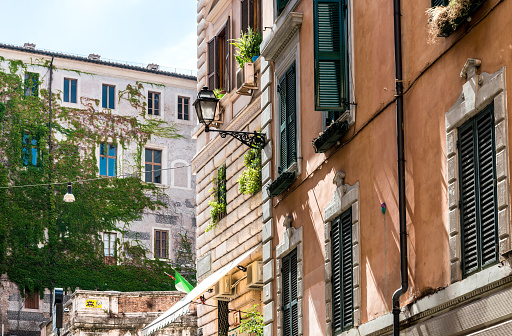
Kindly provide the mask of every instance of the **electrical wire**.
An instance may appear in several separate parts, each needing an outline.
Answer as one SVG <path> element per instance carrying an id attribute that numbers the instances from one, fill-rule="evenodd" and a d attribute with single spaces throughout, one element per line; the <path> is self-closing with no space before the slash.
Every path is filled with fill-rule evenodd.
<path id="1" fill-rule="evenodd" d="M 38 187 L 52 185 L 66 185 L 69 183 L 80 183 L 93 181 L 105 179 L 113 179 L 125 177 L 125 176 L 130 177 L 140 174 L 145 173 L 155 172 L 169 170 L 192 167 L 190 165 L 185 165 L 187 166 L 174 167 L 162 169 L 153 170 L 149 171 L 149 170 L 141 172 L 131 173 L 124 174 L 116 176 L 104 176 L 96 178 L 87 179 L 81 180 L 77 180 L 69 182 L 61 182 L 45 183 L 29 185 L 22 185 L 4 186 L 0 187 L 0 189 L 25 188 L 23 187 Z"/>

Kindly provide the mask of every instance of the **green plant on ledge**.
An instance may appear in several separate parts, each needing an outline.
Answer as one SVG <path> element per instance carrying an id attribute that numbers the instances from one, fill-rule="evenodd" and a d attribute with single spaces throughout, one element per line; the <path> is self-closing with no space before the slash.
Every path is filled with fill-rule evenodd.
<path id="1" fill-rule="evenodd" d="M 252 56 L 260 56 L 260 45 L 262 41 L 262 37 L 259 33 L 254 31 L 249 27 L 247 33 L 241 32 L 241 37 L 239 38 L 230 40 L 232 45 L 233 45 L 237 48 L 235 58 L 239 65 L 242 70 L 244 63 L 248 63 L 252 62 Z"/>
<path id="2" fill-rule="evenodd" d="M 240 192 L 244 194 L 254 194 L 261 189 L 261 150 L 251 148 L 244 156 L 244 163 L 245 169 L 240 176 L 237 182 L 239 183 L 240 188 Z"/>
<path id="3" fill-rule="evenodd" d="M 240 324 L 238 332 L 240 334 L 246 332 L 254 336 L 263 336 L 263 330 L 264 326 L 262 314 L 255 308 L 259 305 L 254 305 L 250 311 L 246 311 L 244 316 Z"/>
<path id="4" fill-rule="evenodd" d="M 426 13 L 429 18 L 428 27 L 430 42 L 433 42 L 436 37 L 440 36 L 444 37 L 448 36 L 457 29 L 458 26 L 478 7 L 486 0 L 451 0 L 447 6 L 436 6 L 428 9 Z"/>
<path id="5" fill-rule="evenodd" d="M 226 168 L 225 163 L 219 167 L 216 175 L 212 179 L 213 187 L 208 191 L 212 193 L 212 198 L 214 199 L 209 201 L 208 204 L 211 208 L 210 212 L 211 220 L 207 227 L 204 231 L 208 232 L 216 228 L 218 221 L 222 219 L 226 214 L 226 191 L 227 193 L 226 184 Z"/>

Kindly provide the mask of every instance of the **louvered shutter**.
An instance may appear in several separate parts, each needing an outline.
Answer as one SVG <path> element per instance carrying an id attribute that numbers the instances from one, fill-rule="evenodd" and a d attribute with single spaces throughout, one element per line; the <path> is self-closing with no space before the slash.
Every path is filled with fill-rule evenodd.
<path id="1" fill-rule="evenodd" d="M 249 6 L 250 0 L 241 0 L 241 33 L 246 33 L 249 25 Z"/>
<path id="2" fill-rule="evenodd" d="M 464 275 L 468 275 L 497 260 L 498 246 L 496 223 L 496 215 L 497 211 L 496 200 L 494 134 L 494 120 L 493 107 L 491 106 L 475 118 L 469 121 L 459 129 L 459 139 L 458 143 L 459 151 L 460 183 L 460 193 L 461 197 L 460 206 L 462 234 L 462 266 Z"/>
<path id="3" fill-rule="evenodd" d="M 224 83 L 221 84 L 224 89 L 228 92 L 230 91 L 230 50 L 231 44 L 229 43 L 230 35 L 230 18 L 228 17 L 226 24 L 224 28 L 224 49 L 225 49 L 224 53 L 225 57 L 224 62 Z"/>
<path id="4" fill-rule="evenodd" d="M 287 137 L 286 133 L 287 127 L 286 99 L 287 92 L 286 91 L 286 73 L 279 81 L 279 85 L 278 89 L 279 93 L 279 98 L 280 120 L 280 130 L 279 128 L 280 136 L 280 167 L 282 171 L 286 170 L 288 168 L 287 161 Z"/>
<path id="5" fill-rule="evenodd" d="M 333 329 L 335 332 L 348 329 L 353 326 L 353 275 L 352 266 L 353 262 L 352 247 L 352 214 L 350 208 L 331 224 L 332 275 L 331 279 L 332 291 Z"/>
<path id="6" fill-rule="evenodd" d="M 216 89 L 217 78 L 216 77 L 217 70 L 216 59 L 216 55 L 217 37 L 212 38 L 208 43 L 208 65 L 207 63 L 208 69 L 208 88 L 211 90 Z"/>
<path id="7" fill-rule="evenodd" d="M 345 110 L 349 99 L 348 94 L 348 66 L 347 9 L 344 0 L 315 0 L 314 5 L 314 21 L 315 43 L 315 106 L 316 110 Z"/>
<path id="8" fill-rule="evenodd" d="M 286 119 L 287 126 L 286 124 L 287 132 L 286 130 L 287 144 L 287 169 L 292 163 L 296 162 L 296 149 L 297 145 L 296 124 L 296 85 L 295 68 L 294 64 L 287 70 L 286 77 Z"/>
<path id="9" fill-rule="evenodd" d="M 297 266 L 297 252 L 295 248 L 292 252 L 282 259 L 282 266 L 281 271 L 282 275 L 283 303 L 282 309 L 283 313 L 283 336 L 294 336 L 298 335 L 298 289 Z"/>

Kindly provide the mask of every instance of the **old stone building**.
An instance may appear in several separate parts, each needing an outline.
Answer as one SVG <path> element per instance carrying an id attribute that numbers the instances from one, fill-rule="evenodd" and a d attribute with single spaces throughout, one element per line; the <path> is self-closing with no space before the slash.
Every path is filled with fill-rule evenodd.
<path id="1" fill-rule="evenodd" d="M 121 91 L 130 86 L 142 85 L 142 92 L 147 108 L 148 118 L 159 119 L 176 125 L 181 138 L 171 139 L 152 136 L 143 150 L 141 159 L 146 169 L 153 172 L 140 174 L 143 181 L 155 184 L 162 192 L 160 199 L 168 206 L 161 210 L 145 210 L 137 221 L 130 223 L 119 223 L 119 227 L 124 228 L 126 233 L 112 232 L 101 232 L 106 260 L 115 257 L 121 243 L 138 240 L 147 250 L 147 257 L 163 259 L 174 265 L 183 265 L 190 270 L 194 268 L 194 258 L 178 258 L 179 251 L 184 249 L 182 237 L 186 235 L 193 253 L 195 248 L 195 179 L 192 174 L 191 163 L 196 146 L 190 134 L 198 122 L 192 104 L 196 86 L 196 77 L 190 72 L 186 74 L 171 72 L 155 64 L 144 66 L 126 64 L 102 60 L 100 56 L 92 54 L 86 57 L 40 50 L 30 43 L 22 47 L 0 44 L 0 66 L 4 69 L 9 69 L 9 62 L 19 60 L 27 65 L 27 73 L 19 76 L 37 76 L 43 89 L 49 87 L 48 67 L 42 66 L 53 58 L 52 90 L 61 96 L 61 105 L 70 108 L 83 108 L 89 101 L 96 101 L 100 108 L 108 109 L 113 114 L 137 116 L 127 100 L 117 99 Z M 49 311 L 50 294 L 46 292 L 41 300 L 38 292 L 24 299 L 20 296 L 19 289 L 3 275 L 0 290 L 0 314 L 6 335 L 29 336 L 39 335 L 39 329 L 34 322 L 41 322 Z M 134 164 L 134 156 L 138 152 L 134 143 L 126 148 L 112 144 L 112 139 L 106 139 L 106 144 L 97 144 L 98 176 L 111 177 L 121 177 L 129 173 Z"/>
<path id="2" fill-rule="evenodd" d="M 59 335 L 78 336 L 133 336 L 140 335 L 141 328 L 162 312 L 168 309 L 178 302 L 185 295 L 180 292 L 106 292 L 78 290 L 72 294 L 64 304 L 63 325 Z M 161 330 L 157 335 L 176 336 L 197 336 L 197 327 L 196 312 L 193 307 L 189 314 L 181 317 L 173 323 Z M 52 329 L 52 319 L 40 323 L 41 331 L 41 336 L 57 335 Z"/>

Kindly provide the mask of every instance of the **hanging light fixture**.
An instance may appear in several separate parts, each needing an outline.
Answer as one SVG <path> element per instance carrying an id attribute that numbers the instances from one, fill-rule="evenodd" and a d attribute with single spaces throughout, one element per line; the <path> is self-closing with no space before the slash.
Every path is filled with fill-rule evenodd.
<path id="1" fill-rule="evenodd" d="M 215 96 L 212 90 L 209 90 L 206 86 L 198 93 L 196 101 L 193 104 L 195 108 L 199 122 L 205 125 L 205 132 L 218 132 L 223 139 L 228 135 L 229 135 L 237 139 L 244 144 L 252 148 L 259 149 L 264 147 L 266 142 L 265 134 L 254 132 L 247 132 L 210 129 L 210 125 L 214 122 L 216 113 L 218 109 L 217 107 L 219 100 Z"/>
<path id="2" fill-rule="evenodd" d="M 64 196 L 63 201 L 66 202 L 75 202 L 75 198 L 73 194 L 72 193 L 72 184 L 70 181 L 67 186 L 67 192 Z"/>

